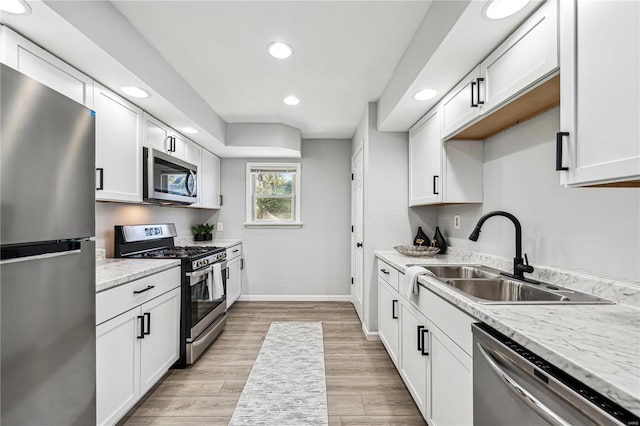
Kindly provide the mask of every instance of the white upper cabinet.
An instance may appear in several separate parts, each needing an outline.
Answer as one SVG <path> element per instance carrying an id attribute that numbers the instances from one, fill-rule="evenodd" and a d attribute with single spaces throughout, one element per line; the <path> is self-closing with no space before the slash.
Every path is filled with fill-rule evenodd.
<path id="1" fill-rule="evenodd" d="M 94 108 L 93 89 L 93 83 L 92 79 L 23 37 L 4 26 L 0 26 L 0 41 L 2 45 L 0 49 L 0 60 L 7 65 L 76 101 L 90 108 Z"/>
<path id="2" fill-rule="evenodd" d="M 445 96 L 442 102 L 442 134 L 446 136 L 451 134 L 465 125 L 473 121 L 480 113 L 481 109 L 478 100 L 479 95 L 478 82 L 480 75 L 480 66 L 477 66 L 453 89 Z"/>
<path id="3" fill-rule="evenodd" d="M 640 128 L 637 121 L 640 116 L 640 1 L 579 1 L 567 0 L 561 2 L 560 16 L 561 40 L 560 49 L 561 69 L 561 131 L 557 136 L 557 148 L 556 168 L 561 171 L 561 183 L 570 186 L 580 186 L 619 183 L 623 182 L 625 186 L 640 186 Z"/>
<path id="4" fill-rule="evenodd" d="M 198 171 L 200 187 L 198 193 L 200 202 L 198 207 L 204 208 L 217 209 L 221 207 L 220 176 L 220 158 L 205 149 L 202 149 L 202 154 L 201 165 Z"/>
<path id="5" fill-rule="evenodd" d="M 142 173 L 141 169 L 142 133 L 142 110 L 100 85 L 96 82 L 94 95 L 96 116 L 96 200 L 105 201 L 134 202 L 142 202 Z"/>
<path id="6" fill-rule="evenodd" d="M 172 129 L 168 126 L 151 116 L 145 112 L 143 116 L 143 143 L 145 147 L 154 148 L 163 152 L 170 152 L 172 148 L 172 141 L 170 137 L 172 134 Z"/>
<path id="7" fill-rule="evenodd" d="M 480 101 L 483 113 L 488 113 L 512 97 L 517 95 L 533 83 L 553 72 L 558 68 L 557 12 L 558 4 L 554 1 L 548 1 L 519 28 L 497 49 L 486 59 L 480 65 L 480 84 Z"/>
<path id="8" fill-rule="evenodd" d="M 444 108 L 436 107 L 413 127 L 409 131 L 409 206 L 451 203 L 478 203 L 483 201 L 482 181 L 483 177 L 483 143 L 476 141 L 453 141 L 443 142 L 440 136 L 440 119 Z"/>

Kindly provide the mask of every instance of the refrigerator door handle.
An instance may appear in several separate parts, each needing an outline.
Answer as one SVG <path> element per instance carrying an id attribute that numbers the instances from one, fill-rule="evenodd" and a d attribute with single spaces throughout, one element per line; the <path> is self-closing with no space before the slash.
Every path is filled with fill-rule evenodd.
<path id="1" fill-rule="evenodd" d="M 80 249 L 76 250 L 66 251 L 63 252 L 49 253 L 39 255 L 22 257 L 4 260 L 0 260 L 0 265 L 22 262 L 51 258 L 81 253 Z"/>

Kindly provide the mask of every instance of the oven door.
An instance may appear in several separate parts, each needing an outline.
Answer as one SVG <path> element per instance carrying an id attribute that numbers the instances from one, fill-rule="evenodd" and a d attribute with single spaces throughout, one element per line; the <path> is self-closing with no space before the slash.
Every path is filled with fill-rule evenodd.
<path id="1" fill-rule="evenodd" d="M 143 152 L 144 158 L 144 192 L 143 197 L 146 202 L 181 204 L 192 204 L 198 201 L 196 184 L 197 178 L 197 166 L 194 165 L 152 148 L 144 148 Z"/>
<path id="2" fill-rule="evenodd" d="M 220 262 L 215 265 L 220 265 L 220 275 L 219 279 L 222 285 L 220 286 L 214 278 L 214 264 L 205 269 L 193 272 L 188 274 L 190 282 L 190 326 L 188 330 L 187 341 L 192 342 L 219 316 L 226 311 L 226 289 L 227 271 L 226 262 Z"/>

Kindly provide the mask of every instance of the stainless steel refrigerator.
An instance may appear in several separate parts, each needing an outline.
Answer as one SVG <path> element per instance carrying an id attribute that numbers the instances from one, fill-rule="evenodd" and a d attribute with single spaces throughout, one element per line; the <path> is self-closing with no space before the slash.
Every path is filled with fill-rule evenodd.
<path id="1" fill-rule="evenodd" d="M 95 234 L 95 119 L 92 110 L 2 64 L 0 70 L 0 296 L 0 348 L 1 356 L 0 421 L 1 425 L 92 425 L 96 420 L 95 355 L 95 242 L 89 239 Z"/>

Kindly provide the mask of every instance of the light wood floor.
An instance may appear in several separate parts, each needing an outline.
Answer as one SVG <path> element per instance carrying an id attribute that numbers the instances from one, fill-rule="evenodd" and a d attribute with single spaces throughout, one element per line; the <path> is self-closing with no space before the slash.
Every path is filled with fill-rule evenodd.
<path id="1" fill-rule="evenodd" d="M 323 321 L 323 328 L 329 425 L 426 425 L 381 342 L 368 342 L 363 335 L 360 322 L 352 305 L 347 302 L 236 302 L 229 311 L 228 322 L 225 330 L 194 366 L 183 370 L 173 370 L 135 407 L 121 423 L 128 426 L 153 425 L 227 425 L 272 321 Z"/>

